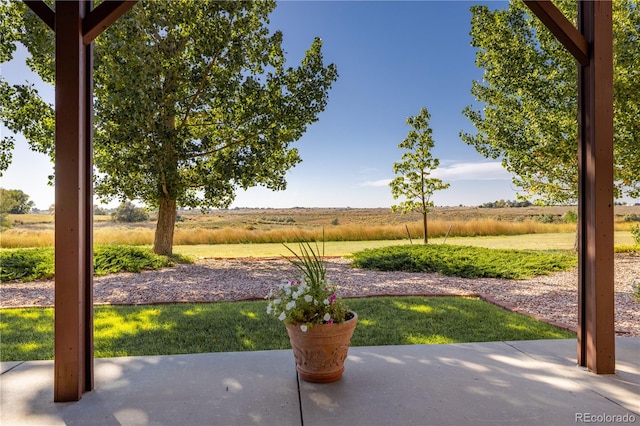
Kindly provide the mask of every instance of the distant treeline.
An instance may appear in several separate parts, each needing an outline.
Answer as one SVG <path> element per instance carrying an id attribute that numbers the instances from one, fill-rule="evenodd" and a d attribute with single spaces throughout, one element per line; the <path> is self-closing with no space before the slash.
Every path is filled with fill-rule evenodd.
<path id="1" fill-rule="evenodd" d="M 522 201 L 516 201 L 506 200 L 500 199 L 502 200 L 492 202 L 488 202 L 483 204 L 478 207 L 483 208 L 495 208 L 516 207 L 528 207 L 534 205 L 530 201 L 526 200 Z"/>

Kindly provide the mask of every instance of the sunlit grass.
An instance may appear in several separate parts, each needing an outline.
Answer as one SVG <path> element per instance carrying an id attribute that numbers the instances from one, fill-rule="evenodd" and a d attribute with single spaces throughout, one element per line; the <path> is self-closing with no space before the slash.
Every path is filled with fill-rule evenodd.
<path id="1" fill-rule="evenodd" d="M 94 310 L 94 349 L 96 357 L 105 357 L 289 349 L 289 340 L 282 322 L 266 314 L 266 301 L 241 302 L 132 306 L 96 306 Z M 346 301 L 350 309 L 358 312 L 359 322 L 352 340 L 354 346 L 398 345 L 573 338 L 574 334 L 523 315 L 512 313 L 475 298 L 451 297 L 395 297 L 351 299 Z M 20 361 L 53 358 L 53 339 L 54 317 L 52 308 L 0 309 L 1 361 Z"/>
<path id="2" fill-rule="evenodd" d="M 501 249 L 546 250 L 573 250 L 575 242 L 575 233 L 552 233 L 548 234 L 534 234 L 499 236 L 465 237 L 450 237 L 445 240 L 443 237 L 435 238 L 430 238 L 429 243 L 436 245 L 440 244 L 461 245 Z M 174 252 L 196 258 L 229 258 L 252 257 L 279 257 L 286 253 L 281 243 L 265 243 L 263 244 L 220 244 L 182 245 L 174 246 Z M 348 256 L 361 250 L 410 243 L 407 238 L 403 240 L 344 241 L 329 241 L 324 244 L 326 256 Z M 620 231 L 615 233 L 615 244 L 634 244 L 630 232 Z M 421 241 L 412 241 L 416 244 L 421 244 Z"/>

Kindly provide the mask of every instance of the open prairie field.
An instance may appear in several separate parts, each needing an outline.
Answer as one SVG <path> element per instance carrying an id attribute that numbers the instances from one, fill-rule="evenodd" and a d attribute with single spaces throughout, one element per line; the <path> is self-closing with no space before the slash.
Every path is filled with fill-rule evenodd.
<path id="1" fill-rule="evenodd" d="M 206 213 L 184 210 L 179 211 L 174 240 L 174 245 L 231 244 L 268 244 L 294 241 L 302 239 L 333 241 L 369 241 L 422 239 L 421 215 L 392 213 L 389 208 L 290 208 L 286 209 L 242 209 L 214 210 Z M 567 219 L 567 212 L 576 212 L 577 206 L 486 208 L 462 207 L 437 207 L 430 213 L 428 222 L 429 238 L 471 238 L 475 237 L 575 233 L 576 225 Z M 8 215 L 14 226 L 2 232 L 0 247 L 5 248 L 49 246 L 53 244 L 53 230 L 54 216 L 47 214 L 28 214 L 24 215 Z M 151 221 L 127 224 L 111 222 L 109 216 L 94 216 L 94 239 L 96 243 L 148 245 L 153 243 L 155 225 L 153 211 Z M 615 206 L 616 233 L 622 235 L 629 234 L 625 241 L 630 240 L 630 228 L 640 220 L 640 206 Z"/>
<path id="2" fill-rule="evenodd" d="M 242 209 L 218 210 L 203 214 L 198 211 L 182 211 L 178 214 L 185 221 L 178 225 L 183 227 L 196 226 L 264 226 L 268 227 L 279 226 L 318 226 L 336 224 L 348 225 L 353 224 L 364 225 L 403 224 L 422 221 L 418 213 L 406 214 L 394 213 L 388 208 L 290 208 L 288 209 Z M 515 208 L 486 208 L 458 206 L 460 207 L 435 207 L 429 214 L 429 221 L 465 221 L 487 219 L 502 221 L 521 222 L 529 219 L 534 220 L 544 216 L 561 222 L 564 215 L 569 211 L 577 212 L 577 206 L 535 206 Z M 616 222 L 623 222 L 625 216 L 634 214 L 640 216 L 640 205 L 638 206 L 615 206 Z"/>

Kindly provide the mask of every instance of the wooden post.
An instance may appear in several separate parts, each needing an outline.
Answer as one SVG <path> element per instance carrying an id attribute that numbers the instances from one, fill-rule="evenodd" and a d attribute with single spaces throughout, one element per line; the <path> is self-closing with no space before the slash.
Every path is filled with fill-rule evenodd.
<path id="1" fill-rule="evenodd" d="M 55 226 L 55 327 L 54 350 L 54 402 L 80 401 L 83 393 L 93 389 L 93 258 L 92 135 L 93 63 L 92 40 L 138 2 L 121 0 L 104 2 L 93 10 L 93 0 L 64 1 L 56 0 L 54 12 L 41 0 L 26 0 L 25 4 L 55 31 L 56 61 L 55 117 L 56 121 L 55 140 L 56 157 L 55 196 L 56 203 Z"/>
<path id="2" fill-rule="evenodd" d="M 578 5 L 578 31 L 549 0 L 524 0 L 526 4 L 579 62 L 578 90 L 579 100 L 578 170 L 579 176 L 579 226 L 578 234 L 579 258 L 578 291 L 578 364 L 598 374 L 615 373 L 614 275 L 613 240 L 613 52 L 612 5 L 610 0 L 579 0 Z"/>
<path id="3" fill-rule="evenodd" d="M 615 374 L 614 274 L 613 151 L 613 56 L 612 5 L 610 1 L 580 1 L 578 5 L 579 28 L 590 47 L 588 64 L 579 68 L 579 191 L 579 296 L 578 363 L 599 374 Z"/>
<path id="4" fill-rule="evenodd" d="M 92 344 L 87 332 L 92 325 L 92 302 L 91 298 L 92 276 L 92 266 L 89 262 L 91 231 L 86 207 L 90 202 L 91 185 L 90 134 L 87 119 L 88 112 L 87 76 L 91 71 L 88 67 L 87 51 L 82 40 L 82 24 L 87 5 L 85 1 L 55 1 L 56 56 L 56 130 L 55 193 L 56 203 L 55 226 L 55 299 L 54 401 L 70 401 L 79 400 L 84 392 L 92 389 L 93 377 Z"/>

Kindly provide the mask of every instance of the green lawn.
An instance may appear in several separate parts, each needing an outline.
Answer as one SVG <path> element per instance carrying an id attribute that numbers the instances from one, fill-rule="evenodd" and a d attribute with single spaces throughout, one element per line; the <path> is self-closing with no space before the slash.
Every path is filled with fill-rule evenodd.
<path id="1" fill-rule="evenodd" d="M 266 301 L 253 302 L 128 306 L 96 306 L 94 312 L 94 340 L 96 357 L 105 357 L 286 349 L 290 347 L 284 325 L 266 313 Z M 352 340 L 353 346 L 397 345 L 574 338 L 575 334 L 519 314 L 515 314 L 478 299 L 457 297 L 395 297 L 354 299 L 347 300 L 348 307 L 358 313 L 359 322 Z M 53 358 L 53 309 L 49 308 L 0 309 L 1 361 L 21 361 Z"/>
<path id="2" fill-rule="evenodd" d="M 430 238 L 429 243 L 435 245 L 444 243 L 450 245 L 462 245 L 491 248 L 504 249 L 539 250 L 572 250 L 575 242 L 575 233 L 549 233 L 545 234 L 532 234 L 505 236 L 450 237 L 445 242 L 443 238 Z M 196 257 L 223 258 L 253 257 L 277 257 L 287 254 L 286 249 L 279 243 L 271 244 L 229 244 L 207 245 L 188 245 L 174 246 L 174 252 L 179 254 Z M 325 255 L 330 256 L 348 256 L 355 252 L 371 248 L 384 247 L 409 243 L 409 240 L 381 240 L 377 241 L 355 241 L 325 242 Z M 633 246 L 633 237 L 629 231 L 615 231 L 615 244 Z M 413 240 L 414 245 L 422 242 Z"/>

